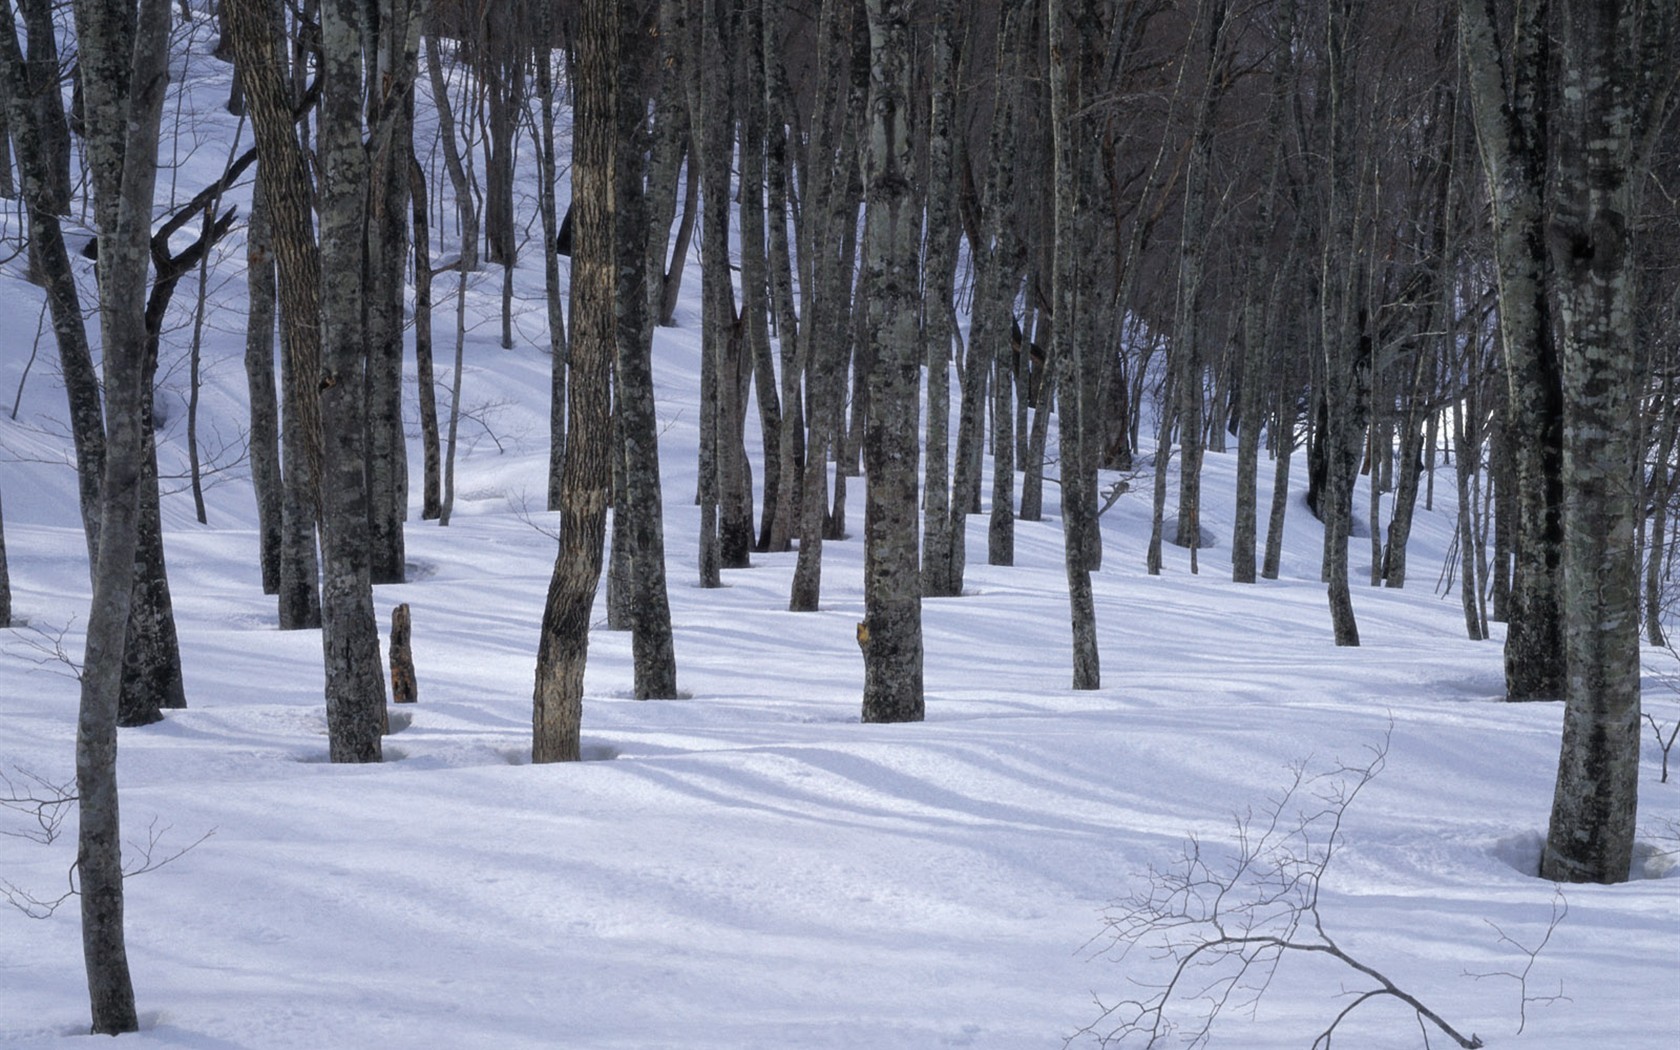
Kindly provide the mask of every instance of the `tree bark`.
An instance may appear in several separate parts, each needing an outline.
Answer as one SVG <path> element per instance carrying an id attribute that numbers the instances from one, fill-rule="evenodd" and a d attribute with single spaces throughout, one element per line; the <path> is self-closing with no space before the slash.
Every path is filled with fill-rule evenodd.
<path id="1" fill-rule="evenodd" d="M 1641 716 L 1638 560 L 1633 538 L 1639 506 L 1629 467 L 1638 453 L 1637 402 L 1641 380 L 1634 334 L 1636 221 L 1633 188 L 1641 173 L 1634 146 L 1646 127 L 1661 126 L 1641 103 L 1668 94 L 1667 72 L 1654 67 L 1645 47 L 1671 21 L 1642 0 L 1576 1 L 1561 3 L 1562 81 L 1553 201 L 1548 218 L 1549 255 L 1556 277 L 1564 392 L 1564 631 L 1569 671 L 1558 777 L 1540 875 L 1555 881 L 1617 883 L 1629 877 L 1636 828 Z M 1667 64 L 1668 46 L 1652 49 Z"/>
<path id="2" fill-rule="evenodd" d="M 1087 505 L 1081 477 L 1084 392 L 1081 381 L 1096 293 L 1092 270 L 1093 260 L 1079 250 L 1091 233 L 1080 229 L 1090 205 L 1087 166 L 1092 163 L 1082 130 L 1087 93 L 1097 89 L 1091 78 L 1095 30 L 1100 28 L 1095 0 L 1049 0 L 1051 117 L 1054 131 L 1054 216 L 1055 244 L 1052 274 L 1052 296 L 1056 305 L 1052 355 L 1059 361 L 1060 446 L 1063 467 L 1062 504 L 1065 566 L 1069 585 L 1073 688 L 1085 690 L 1100 688 L 1100 667 L 1086 530 L 1095 531 L 1094 505 Z"/>
<path id="3" fill-rule="evenodd" d="M 591 613 L 601 574 L 610 479 L 611 439 L 608 400 L 615 341 L 624 331 L 618 320 L 630 305 L 622 300 L 616 268 L 614 211 L 618 164 L 626 162 L 617 148 L 618 80 L 623 16 L 614 0 L 585 0 L 581 5 L 577 46 L 573 186 L 575 233 L 571 288 L 573 333 L 567 452 L 562 477 L 560 546 L 547 594 L 538 649 L 533 700 L 533 762 L 573 761 L 579 758 L 583 687 Z"/>
<path id="4" fill-rule="evenodd" d="M 319 375 L 325 468 L 322 478 L 322 636 L 326 676 L 326 701 L 330 757 L 333 762 L 374 762 L 382 760 L 381 739 L 385 716 L 385 679 L 372 600 L 368 483 L 365 468 L 366 378 L 370 365 L 365 314 L 366 234 L 370 224 L 366 192 L 371 166 L 361 137 L 362 9 L 359 0 L 325 0 L 322 6 L 322 99 L 319 124 L 321 321 L 322 352 Z"/>
<path id="5" fill-rule="evenodd" d="M 421 22 L 427 0 L 380 0 L 365 7 L 370 17 L 366 104 L 368 170 L 365 240 L 367 370 L 365 383 L 366 413 L 365 455 L 368 493 L 370 574 L 374 583 L 400 583 L 406 579 L 404 531 L 409 491 L 402 390 L 405 276 L 409 255 L 410 176 L 413 167 L 414 85 L 417 73 Z"/>
<path id="6" fill-rule="evenodd" d="M 1515 560 L 1505 650 L 1507 700 L 1561 699 L 1568 677 L 1561 608 L 1563 390 L 1547 281 L 1545 235 L 1549 122 L 1554 100 L 1550 83 L 1552 0 L 1516 4 L 1509 19 L 1500 19 L 1495 0 L 1460 0 L 1460 28 L 1468 91 L 1491 202 L 1501 335 L 1509 394 L 1505 425 L 1518 479 Z"/>
<path id="7" fill-rule="evenodd" d="M 629 559 L 628 613 L 632 637 L 633 686 L 636 699 L 672 699 L 678 696 L 664 544 L 663 502 L 658 443 L 658 425 L 652 369 L 653 299 L 649 292 L 647 203 L 644 198 L 642 152 L 648 140 L 643 91 L 631 81 L 617 86 L 614 112 L 618 130 L 612 172 L 613 249 L 618 257 L 613 289 L 615 335 L 612 362 L 623 485 L 621 501 L 614 504 L 615 545 L 622 536 Z M 620 35 L 621 59 L 627 66 L 635 58 L 636 17 L 620 13 Z"/>
<path id="8" fill-rule="evenodd" d="M 853 5 L 845 0 L 825 0 L 819 20 L 816 125 L 805 163 L 805 195 L 798 228 L 800 277 L 803 301 L 799 332 L 799 365 L 806 377 L 807 433 L 797 560 L 790 590 L 790 611 L 815 611 L 820 607 L 822 551 L 828 487 L 828 464 L 840 424 L 845 302 L 850 293 L 850 271 L 845 265 L 847 236 L 840 226 L 857 213 L 848 182 L 855 165 L 855 140 L 847 128 L 853 117 L 849 96 L 841 95 L 848 77 Z"/>
<path id="9" fill-rule="evenodd" d="M 147 340 L 145 318 L 148 253 L 162 103 L 167 89 L 171 9 L 167 0 L 142 0 L 132 29 L 99 17 L 112 12 L 89 0 L 77 4 L 79 40 L 87 89 L 89 154 L 103 245 L 100 273 L 102 328 L 108 413 L 107 456 L 101 495 L 101 529 L 82 670 L 76 758 L 79 810 L 77 867 L 93 1033 L 110 1035 L 139 1029 L 123 929 L 123 880 L 116 771 L 117 721 L 127 625 L 134 592 L 134 567 L 140 528 L 141 490 L 148 420 L 144 417 Z"/>
<path id="10" fill-rule="evenodd" d="M 867 309 L 868 340 L 873 350 L 868 378 L 870 393 L 864 448 L 867 478 L 865 536 L 865 681 L 862 714 L 863 722 L 921 721 L 924 715 L 923 658 L 917 514 L 920 345 L 917 329 L 918 257 L 922 220 L 913 185 L 915 169 L 910 88 L 909 0 L 867 0 L 871 44 L 869 110 L 871 117 L 863 157 L 866 210 L 865 270 L 871 294 Z"/>
<path id="11" fill-rule="evenodd" d="M 271 16 L 272 8 L 258 0 L 225 0 L 230 30 L 246 94 L 271 219 L 280 308 L 281 372 L 284 408 L 281 437 L 284 488 L 282 508 L 281 582 L 277 602 L 281 629 L 310 629 L 321 625 L 315 531 L 319 515 L 322 445 L 318 380 L 320 372 L 320 258 L 315 240 L 311 183 L 296 127 L 281 44 L 283 29 Z"/>
<path id="12" fill-rule="evenodd" d="M 269 215 L 267 176 L 259 167 L 246 234 L 248 310 L 244 359 L 249 400 L 250 432 L 249 442 L 252 482 L 258 513 L 258 556 L 264 595 L 278 595 L 281 585 L 283 499 L 278 398 L 275 374 L 276 271 Z"/>

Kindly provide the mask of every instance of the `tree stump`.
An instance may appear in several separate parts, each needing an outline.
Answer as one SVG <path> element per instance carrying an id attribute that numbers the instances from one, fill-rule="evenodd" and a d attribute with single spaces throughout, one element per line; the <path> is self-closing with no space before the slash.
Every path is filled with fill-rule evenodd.
<path id="1" fill-rule="evenodd" d="M 397 703 L 411 703 L 417 700 L 418 692 L 411 647 L 411 618 L 409 604 L 403 603 L 393 608 L 389 653 L 392 700 Z"/>

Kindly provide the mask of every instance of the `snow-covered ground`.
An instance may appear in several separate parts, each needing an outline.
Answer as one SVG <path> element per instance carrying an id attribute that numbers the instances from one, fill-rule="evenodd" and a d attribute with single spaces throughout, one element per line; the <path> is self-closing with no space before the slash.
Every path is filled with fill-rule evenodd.
<path id="1" fill-rule="evenodd" d="M 462 403 L 481 419 L 464 423 L 455 517 L 448 529 L 416 520 L 407 529 L 410 583 L 376 589 L 382 625 L 398 602 L 411 605 L 421 702 L 394 710 L 384 766 L 327 764 L 319 635 L 281 632 L 255 572 L 254 509 L 242 465 L 218 474 L 203 527 L 177 482 L 166 499 L 167 546 L 190 708 L 121 735 L 122 806 L 131 841 L 164 831 L 157 857 L 203 842 L 128 886 L 128 946 L 147 1046 L 222 1047 L 1053 1048 L 1170 971 L 1146 948 L 1116 959 L 1104 920 L 1180 858 L 1191 835 L 1217 864 L 1236 855 L 1239 817 L 1264 818 L 1300 763 L 1312 774 L 1364 763 L 1387 738 L 1386 766 L 1347 810 L 1320 900 L 1326 933 L 1487 1046 L 1664 1050 L 1680 1040 L 1679 784 L 1658 784 L 1659 749 L 1646 740 L 1638 878 L 1622 887 L 1566 887 L 1567 914 L 1543 948 L 1557 891 L 1531 875 L 1550 804 L 1562 709 L 1501 703 L 1500 640 L 1467 642 L 1455 595 L 1436 593 L 1456 511 L 1445 471 L 1416 529 L 1406 590 L 1355 589 L 1363 647 L 1335 648 L 1318 576 L 1320 529 L 1293 495 L 1281 580 L 1244 587 L 1228 582 L 1234 456 L 1207 456 L 1205 511 L 1215 541 L 1191 576 L 1186 551 L 1168 547 L 1165 573 L 1145 575 L 1149 486 L 1139 483 L 1102 520 L 1106 567 L 1095 577 L 1104 689 L 1072 692 L 1055 488 L 1044 523 L 1020 523 L 1015 568 L 986 566 L 983 524 L 971 520 L 965 596 L 925 602 L 927 722 L 860 725 L 861 539 L 825 545 L 823 612 L 785 612 L 794 555 L 759 555 L 716 591 L 696 586 L 697 299 L 656 340 L 669 565 L 682 701 L 630 700 L 629 639 L 596 619 L 586 686 L 583 763 L 536 767 L 527 760 L 537 626 L 556 547 L 543 503 L 547 415 L 538 248 L 519 270 L 522 345 L 497 348 L 498 273 L 474 275 Z M 0 414 L 0 484 L 16 609 L 29 625 L 0 637 L 0 769 L 70 780 L 77 683 L 42 646 L 79 657 L 89 589 L 49 333 L 12 419 Z M 88 1018 L 74 901 L 47 920 L 0 910 L 0 1043 L 75 1046 Z M 1214 1048 L 1303 1048 L 1370 982 L 1319 957 L 1290 955 L 1257 1007 L 1229 1012 L 1211 1030 Z M 243 411 L 241 243 L 235 233 L 212 272 L 204 399 L 209 432 L 236 439 Z M 177 175 L 183 199 L 222 164 L 234 122 L 213 107 L 225 70 L 200 56 L 185 71 L 197 145 Z M 11 400 L 36 335 L 41 299 L 11 259 L 0 277 L 1 388 Z M 0 836 L 0 879 L 43 897 L 61 894 L 74 851 L 72 828 L 53 846 Z M 1338 1031 L 1337 1047 L 1425 1046 L 1410 1009 L 1384 999 L 1362 1005 Z M 1648 709 L 1672 723 L 1680 708 L 1663 677 L 1673 658 L 1648 650 Z M 186 328 L 165 347 L 165 400 L 180 409 Z M 184 416 L 174 411 L 163 440 L 166 473 L 183 460 Z M 440 366 L 456 303 L 439 285 Z M 1201 1011 L 1186 998 L 1168 1016 L 1193 1030 Z M 1368 539 L 1356 537 L 1354 578 L 1368 573 Z M 862 525 L 861 484 L 853 484 L 849 521 Z M 0 832 L 28 823 L 0 812 Z"/>

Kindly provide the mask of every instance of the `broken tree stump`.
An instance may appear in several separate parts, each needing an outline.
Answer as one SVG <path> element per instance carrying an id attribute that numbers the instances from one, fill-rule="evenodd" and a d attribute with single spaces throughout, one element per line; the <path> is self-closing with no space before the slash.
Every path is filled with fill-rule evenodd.
<path id="1" fill-rule="evenodd" d="M 412 654 L 411 637 L 411 617 L 409 605 L 404 602 L 393 609 L 392 616 L 389 654 L 392 700 L 397 703 L 411 703 L 417 701 L 418 692 Z"/>

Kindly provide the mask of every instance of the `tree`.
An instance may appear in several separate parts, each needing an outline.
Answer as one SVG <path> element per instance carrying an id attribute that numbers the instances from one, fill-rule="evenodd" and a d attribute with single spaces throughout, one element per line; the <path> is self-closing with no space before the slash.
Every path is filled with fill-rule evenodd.
<path id="1" fill-rule="evenodd" d="M 957 220 L 957 152 L 960 140 L 955 128 L 960 51 L 955 0 L 939 0 L 933 31 L 932 91 L 928 119 L 928 171 L 926 193 L 927 233 L 924 272 L 923 316 L 921 326 L 928 409 L 923 488 L 922 587 L 924 595 L 948 595 L 954 525 L 950 511 L 949 403 L 952 350 L 955 333 L 954 299 L 960 224 Z"/>
<path id="2" fill-rule="evenodd" d="M 282 42 L 285 33 L 273 9 L 258 0 L 223 0 L 258 152 L 258 174 L 270 220 L 280 314 L 283 484 L 278 618 L 281 629 L 309 629 L 321 626 L 315 529 L 320 510 L 319 480 L 323 468 L 319 381 L 321 356 L 320 301 L 321 280 L 319 250 L 314 236 L 313 195 L 303 146 L 299 139 L 294 104 Z"/>
<path id="3" fill-rule="evenodd" d="M 88 147 L 103 247 L 99 274 L 107 417 L 105 472 L 101 488 L 100 535 L 83 661 L 75 775 L 80 809 L 77 866 L 93 1032 L 110 1035 L 139 1029 L 124 937 L 121 832 L 116 775 L 116 730 L 128 616 L 134 595 L 133 571 L 139 536 L 141 487 L 147 420 L 144 416 L 147 341 L 145 317 L 151 219 L 162 106 L 167 87 L 171 9 L 168 0 L 141 0 L 131 26 L 114 5 L 78 0 L 76 8 L 88 123 Z"/>
<path id="4" fill-rule="evenodd" d="M 624 485 L 621 501 L 615 504 L 614 524 L 624 538 L 630 561 L 628 590 L 635 696 L 639 699 L 674 699 L 678 694 L 665 560 L 662 494 L 652 364 L 653 304 L 647 290 L 649 246 L 641 145 L 647 140 L 644 95 L 630 77 L 616 90 L 617 154 L 613 168 L 613 249 L 618 260 L 614 276 L 615 328 L 612 363 L 617 422 L 616 435 Z M 627 39 L 636 36 L 634 25 L 620 30 Z M 629 22 L 640 22 L 633 14 L 619 16 Z"/>
<path id="5" fill-rule="evenodd" d="M 368 212 L 369 159 L 362 140 L 363 34 L 367 29 L 360 0 L 327 0 L 322 6 L 322 95 L 319 126 L 320 300 L 321 356 L 319 378 L 323 439 L 322 506 L 322 627 L 330 756 L 333 762 L 371 762 L 381 760 L 385 699 L 385 678 L 372 599 L 368 480 L 365 461 L 367 376 L 370 365 L 365 312 Z"/>
<path id="6" fill-rule="evenodd" d="M 76 459 L 80 505 L 91 573 L 98 557 L 100 489 L 105 461 L 105 424 L 98 376 L 83 323 L 80 299 L 58 215 L 67 205 L 57 186 L 55 142 L 65 119 L 55 74 L 52 91 L 34 89 L 31 69 L 45 60 L 38 53 L 53 51 L 50 10 L 46 11 L 45 29 L 32 28 L 28 60 L 21 49 L 11 5 L 0 6 L 0 68 L 5 78 L 4 97 L 10 132 L 17 156 L 23 200 L 27 211 L 34 272 L 45 290 L 63 374 Z M 21 5 L 27 26 L 39 27 L 37 10 L 50 7 L 39 0 L 27 0 Z"/>
<path id="7" fill-rule="evenodd" d="M 368 495 L 370 574 L 375 583 L 402 583 L 406 574 L 403 526 L 408 503 L 408 464 L 403 425 L 402 368 L 404 353 L 404 277 L 408 262 L 408 235 L 413 157 L 414 92 L 421 25 L 429 0 L 381 0 L 366 5 L 368 47 L 365 96 L 368 166 L 365 232 L 365 318 L 368 359 L 365 384 L 366 416 L 365 452 Z"/>
<path id="8" fill-rule="evenodd" d="M 280 590 L 283 510 L 283 484 L 280 457 L 278 396 L 275 380 L 276 271 L 264 174 L 259 168 L 247 228 L 247 286 L 248 306 L 245 361 L 250 419 L 250 453 L 252 485 L 258 508 L 259 562 L 263 593 L 277 596 Z"/>
<path id="9" fill-rule="evenodd" d="M 862 718 L 866 722 L 920 721 L 923 717 L 923 664 L 917 511 L 920 345 L 915 305 L 919 289 L 918 256 L 922 219 L 914 191 L 915 155 L 912 149 L 909 0 L 868 0 L 870 40 L 869 126 L 863 153 L 866 211 L 865 279 L 871 293 L 867 307 L 868 342 L 872 350 L 868 381 L 870 394 L 864 448 L 867 475 L 865 541 L 865 683 Z"/>
<path id="10" fill-rule="evenodd" d="M 572 380 L 569 385 L 567 447 L 561 482 L 561 541 L 547 595 L 538 647 L 533 703 L 533 762 L 577 761 L 591 613 L 601 574 L 610 479 L 609 378 L 622 314 L 627 283 L 618 280 L 614 212 L 617 164 L 626 163 L 617 136 L 620 49 L 631 47 L 630 23 L 613 0 L 582 0 L 577 41 L 573 185 L 575 235 L 572 268 Z M 646 294 L 638 284 L 633 294 Z"/>
<path id="11" fill-rule="evenodd" d="M 1517 510 L 1515 560 L 1505 652 L 1507 698 L 1511 700 L 1556 699 L 1565 694 L 1567 672 L 1560 603 L 1562 535 L 1562 446 L 1563 394 L 1545 246 L 1547 163 L 1555 98 L 1549 79 L 1552 65 L 1551 0 L 1512 4 L 1505 9 L 1495 0 L 1459 0 L 1460 29 L 1468 92 L 1491 203 L 1498 282 L 1499 322 L 1508 392 L 1505 424 L 1516 475 Z"/>
<path id="12" fill-rule="evenodd" d="M 1639 358 L 1634 339 L 1637 227 L 1634 189 L 1650 154 L 1644 138 L 1662 124 L 1673 86 L 1670 56 L 1676 17 L 1672 5 L 1629 0 L 1610 3 L 1570 0 L 1560 3 L 1561 87 L 1552 201 L 1547 211 L 1548 256 L 1557 278 L 1558 338 L 1564 385 L 1564 631 L 1569 670 L 1559 771 L 1540 875 L 1558 881 L 1621 882 L 1628 878 L 1634 844 L 1640 747 L 1639 575 L 1634 536 L 1639 497 L 1629 465 L 1638 461 Z"/>
<path id="13" fill-rule="evenodd" d="M 818 26 L 815 123 L 806 151 L 801 185 L 806 187 L 797 231 L 801 297 L 797 368 L 805 374 L 807 411 L 798 554 L 790 592 L 790 611 L 815 611 L 820 605 L 822 550 L 828 506 L 828 463 L 834 452 L 843 417 L 844 362 L 849 344 L 845 321 L 851 290 L 852 257 L 857 206 L 850 184 L 856 165 L 856 119 L 864 101 L 856 90 L 848 90 L 854 6 L 846 0 L 824 0 Z"/>
<path id="14" fill-rule="evenodd" d="M 1085 359 L 1097 329 L 1096 253 L 1089 251 L 1093 223 L 1086 221 L 1092 202 L 1092 150 L 1080 130 L 1090 118 L 1084 111 L 1088 94 L 1096 91 L 1093 74 L 1101 56 L 1091 54 L 1100 28 L 1095 0 L 1049 0 L 1048 11 L 1051 52 L 1051 100 L 1054 135 L 1054 252 L 1052 294 L 1055 304 L 1052 357 L 1058 361 L 1064 560 L 1069 583 L 1073 689 L 1100 688 L 1100 667 L 1091 579 L 1092 543 L 1096 538 L 1094 491 L 1086 492 L 1083 438 Z"/>
<path id="15" fill-rule="evenodd" d="M 1357 61 L 1363 25 L 1364 7 L 1348 0 L 1335 0 L 1326 11 L 1323 82 L 1325 86 L 1327 175 L 1321 247 L 1320 342 L 1323 361 L 1319 440 L 1323 458 L 1324 493 L 1316 509 L 1324 525 L 1324 567 L 1335 644 L 1357 647 L 1359 639 L 1349 588 L 1347 560 L 1352 521 L 1352 490 L 1366 423 L 1371 347 L 1368 313 L 1362 302 L 1364 273 L 1356 260 L 1364 225 L 1361 156 L 1368 152 L 1357 139 L 1361 81 Z"/>

